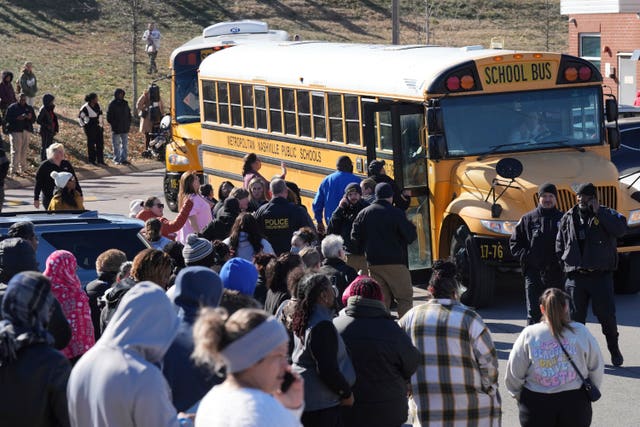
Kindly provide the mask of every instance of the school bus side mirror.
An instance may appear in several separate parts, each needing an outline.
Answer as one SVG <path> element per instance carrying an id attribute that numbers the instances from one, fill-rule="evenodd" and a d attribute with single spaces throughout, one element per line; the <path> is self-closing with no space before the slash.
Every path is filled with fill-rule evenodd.
<path id="1" fill-rule="evenodd" d="M 430 135 L 428 139 L 428 158 L 432 160 L 437 160 L 443 158 L 446 154 L 446 145 L 445 140 L 443 135 Z"/>
<path id="2" fill-rule="evenodd" d="M 616 150 L 619 148 L 621 140 L 621 135 L 618 127 L 617 126 L 613 127 L 606 126 L 607 133 L 607 137 L 609 145 L 611 150 Z"/>
<path id="3" fill-rule="evenodd" d="M 615 98 L 609 98 L 605 100 L 605 109 L 606 119 L 608 122 L 612 122 L 617 120 L 619 112 L 618 109 L 617 99 Z"/>
<path id="4" fill-rule="evenodd" d="M 427 110 L 427 128 L 429 134 L 439 134 L 443 133 L 443 127 L 444 129 L 441 110 L 439 107 L 428 107 Z"/>

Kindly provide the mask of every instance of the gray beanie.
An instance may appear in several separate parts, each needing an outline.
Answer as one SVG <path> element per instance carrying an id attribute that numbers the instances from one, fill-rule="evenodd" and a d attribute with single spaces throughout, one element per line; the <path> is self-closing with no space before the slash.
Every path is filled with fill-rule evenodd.
<path id="1" fill-rule="evenodd" d="M 187 241 L 183 248 L 182 253 L 185 263 L 186 264 L 191 264 L 198 261 L 203 259 L 209 255 L 213 252 L 213 246 L 211 242 L 206 239 L 200 238 L 195 234 L 189 234 L 187 237 Z"/>

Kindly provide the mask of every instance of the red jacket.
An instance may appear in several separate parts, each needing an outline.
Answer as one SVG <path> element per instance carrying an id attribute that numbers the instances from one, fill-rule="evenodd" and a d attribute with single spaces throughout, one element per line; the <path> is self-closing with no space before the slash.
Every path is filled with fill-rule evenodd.
<path id="1" fill-rule="evenodd" d="M 164 217 L 158 217 L 149 209 L 143 209 L 137 214 L 136 218 L 146 222 L 149 218 L 158 218 L 162 223 L 161 234 L 165 237 L 175 240 L 175 233 L 182 228 L 188 219 L 191 210 L 193 206 L 193 202 L 189 199 L 187 199 L 175 220 L 171 221 Z"/>

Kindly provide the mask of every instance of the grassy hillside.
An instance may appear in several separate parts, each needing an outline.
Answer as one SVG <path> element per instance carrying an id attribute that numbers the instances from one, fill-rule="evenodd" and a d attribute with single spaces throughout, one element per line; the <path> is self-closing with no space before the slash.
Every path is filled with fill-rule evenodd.
<path id="1" fill-rule="evenodd" d="M 90 0 L 0 0 L 0 42 L 2 49 L 0 68 L 12 70 L 16 76 L 25 60 L 33 61 L 41 95 L 48 91 L 56 96 L 57 111 L 63 118 L 61 134 L 58 139 L 70 147 L 71 154 L 79 160 L 84 160 L 84 136 L 75 124 L 75 117 L 86 93 L 97 92 L 104 109 L 117 86 L 124 88 L 132 105 L 132 3 L 139 3 L 140 34 L 149 20 L 156 21 L 162 33 L 162 44 L 158 59 L 160 73 L 167 73 L 170 51 L 201 32 L 203 27 L 222 20 L 249 19 L 266 20 L 271 27 L 286 30 L 303 38 L 336 41 L 387 43 L 391 40 L 391 0 Z M 400 0 L 401 18 L 401 42 L 409 44 L 427 42 L 425 2 L 429 5 L 429 44 L 460 46 L 481 44 L 488 46 L 492 37 L 504 37 L 506 49 L 565 51 L 567 45 L 566 20 L 559 15 L 559 0 Z M 138 42 L 138 88 L 146 87 L 152 80 L 145 72 L 146 56 Z M 140 138 L 133 135 L 133 155 L 139 154 Z M 164 96 L 168 97 L 168 83 L 160 82 Z"/>

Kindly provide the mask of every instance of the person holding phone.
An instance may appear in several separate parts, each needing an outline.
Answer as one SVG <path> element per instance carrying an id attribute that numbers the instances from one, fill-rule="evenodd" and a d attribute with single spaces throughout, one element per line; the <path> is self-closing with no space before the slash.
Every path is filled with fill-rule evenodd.
<path id="1" fill-rule="evenodd" d="M 288 334 L 280 321 L 260 309 L 240 309 L 228 317 L 225 309 L 203 308 L 200 312 L 193 329 L 195 345 L 193 359 L 216 370 L 224 366 L 226 370 L 226 378 L 223 383 L 212 388 L 200 402 L 195 421 L 195 427 L 228 426 L 300 427 L 300 418 L 304 405 L 303 379 L 291 371 L 288 361 Z"/>
<path id="2" fill-rule="evenodd" d="M 621 366 L 624 362 L 618 343 L 618 334 L 613 286 L 613 273 L 617 268 L 618 261 L 617 248 L 617 239 L 626 233 L 627 225 L 625 217 L 614 210 L 599 204 L 596 187 L 591 183 L 580 184 L 576 189 L 578 203 L 565 214 L 560 221 L 558 234 L 556 240 L 556 252 L 562 261 L 566 278 L 565 289 L 571 297 L 571 318 L 575 321 L 585 324 L 589 302 L 592 301 L 592 309 L 602 327 L 613 366 Z"/>

